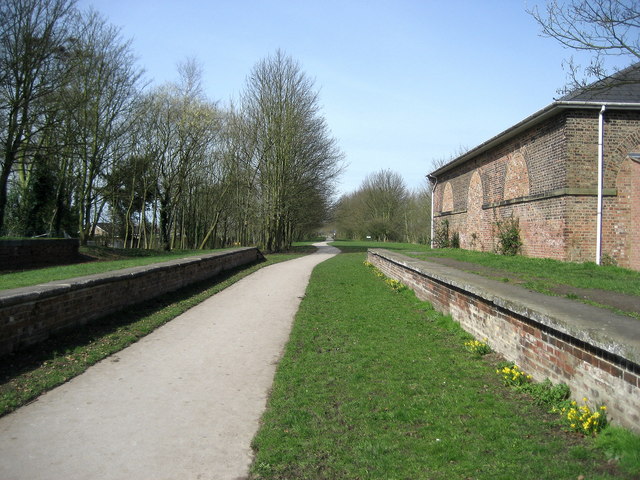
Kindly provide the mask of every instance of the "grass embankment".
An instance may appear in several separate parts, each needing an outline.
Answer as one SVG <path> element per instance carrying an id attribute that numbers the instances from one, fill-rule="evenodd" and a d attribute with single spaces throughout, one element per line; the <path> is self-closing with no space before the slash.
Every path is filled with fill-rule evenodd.
<path id="1" fill-rule="evenodd" d="M 632 297 L 640 297 L 640 272 L 614 266 L 598 266 L 592 262 L 577 263 L 547 259 L 499 255 L 487 252 L 482 252 L 459 249 L 431 249 L 426 245 L 395 243 L 340 241 L 331 244 L 350 252 L 364 251 L 368 248 L 383 248 L 394 251 L 422 260 L 451 264 L 450 260 L 454 261 L 453 267 L 500 281 L 518 284 L 525 288 L 548 295 L 562 296 L 596 306 L 609 309 L 617 313 L 640 319 L 640 312 L 637 307 L 638 301 Z M 610 296 L 605 292 L 614 292 Z"/>
<path id="2" fill-rule="evenodd" d="M 110 355 L 123 349 L 195 305 L 260 268 L 297 257 L 316 250 L 303 247 L 290 254 L 269 255 L 265 262 L 223 273 L 215 278 L 147 302 L 79 328 L 66 331 L 28 349 L 3 357 L 0 363 L 0 416 L 12 411 L 51 389 L 84 372 L 87 368 Z M 115 252 L 118 256 L 124 252 Z M 161 257 L 155 256 L 156 262 Z"/>
<path id="3" fill-rule="evenodd" d="M 398 252 L 419 259 L 425 260 L 444 257 L 481 266 L 495 270 L 495 275 L 501 272 L 510 273 L 521 279 L 524 287 L 550 294 L 557 285 L 568 285 L 580 288 L 605 290 L 633 295 L 640 296 L 640 272 L 611 265 L 599 266 L 592 262 L 566 262 L 550 259 L 525 257 L 520 255 L 512 256 L 499 255 L 493 253 L 451 248 L 431 249 L 428 245 L 403 243 L 360 241 L 336 241 L 331 244 L 346 251 L 365 251 L 369 248 L 382 248 Z M 487 272 L 478 270 L 474 272 L 487 276 Z M 510 281 L 507 276 L 502 281 Z"/>
<path id="4" fill-rule="evenodd" d="M 428 250 L 423 253 L 411 253 L 410 256 L 427 260 L 433 257 L 447 257 L 460 261 L 472 263 L 494 269 L 513 273 L 525 281 L 524 286 L 545 293 L 551 293 L 554 287 L 560 284 L 569 285 L 580 288 L 605 290 L 640 296 L 640 272 L 614 266 L 599 266 L 592 262 L 579 263 L 575 262 L 565 262 L 551 259 L 533 258 L 521 256 L 506 256 L 485 252 L 481 252 L 459 249 L 435 249 Z"/>
<path id="5" fill-rule="evenodd" d="M 298 313 L 286 351 L 278 369 L 262 427 L 252 443 L 257 455 L 251 471 L 254 479 L 470 479 L 578 479 L 630 478 L 616 471 L 590 439 L 561 429 L 558 417 L 535 405 L 528 396 L 504 386 L 495 371 L 495 365 L 464 350 L 463 343 L 469 337 L 455 324 L 407 291 L 397 293 L 363 266 L 364 254 L 342 254 L 316 267 Z"/>
<path id="6" fill-rule="evenodd" d="M 219 250 L 175 250 L 171 252 L 139 249 L 116 249 L 96 247 L 80 247 L 80 253 L 86 258 L 87 262 L 17 272 L 7 273 L 0 275 L 0 290 L 16 288 L 100 273 L 121 269 L 152 264 L 175 259 L 208 254 Z"/>
<path id="7" fill-rule="evenodd" d="M 381 248 L 395 251 L 409 255 L 409 254 L 427 252 L 431 251 L 430 245 L 395 242 L 356 241 L 350 240 L 338 240 L 330 242 L 331 245 L 341 249 L 344 252 L 350 253 L 361 252 L 365 252 L 370 248 Z"/>

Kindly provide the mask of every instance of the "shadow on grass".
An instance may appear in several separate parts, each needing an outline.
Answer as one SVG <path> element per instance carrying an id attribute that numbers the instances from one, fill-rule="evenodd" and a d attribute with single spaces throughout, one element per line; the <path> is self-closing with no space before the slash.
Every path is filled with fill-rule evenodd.
<path id="1" fill-rule="evenodd" d="M 206 299 L 197 297 L 212 289 L 239 273 L 265 262 L 261 260 L 223 272 L 211 278 L 144 302 L 131 306 L 82 326 L 73 327 L 56 333 L 39 343 L 2 357 L 0 364 L 0 393 L 3 386 L 16 378 L 30 373 L 49 363 L 57 362 L 57 368 L 65 368 L 65 363 L 82 363 L 87 367 L 135 342 L 184 311 Z M 181 303 L 183 308 L 177 307 L 175 314 L 159 315 L 161 311 Z M 68 379 L 65 375 L 59 384 Z M 77 359 L 78 355 L 82 356 L 82 360 Z"/>
<path id="2" fill-rule="evenodd" d="M 340 249 L 341 253 L 365 253 L 367 252 L 369 248 L 373 248 L 375 247 L 359 246 L 353 246 L 335 245 L 337 246 L 335 247 Z"/>

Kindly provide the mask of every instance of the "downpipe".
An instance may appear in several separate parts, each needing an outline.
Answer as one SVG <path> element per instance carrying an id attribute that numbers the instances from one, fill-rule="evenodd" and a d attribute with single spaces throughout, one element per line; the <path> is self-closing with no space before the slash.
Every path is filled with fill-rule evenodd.
<path id="1" fill-rule="evenodd" d="M 431 209 L 430 216 L 431 214 L 430 231 L 430 248 L 433 249 L 434 247 L 434 199 L 435 191 L 437 184 L 437 177 L 428 175 L 428 179 L 432 182 L 431 201 Z"/>
<path id="2" fill-rule="evenodd" d="M 599 114 L 598 148 L 598 176 L 597 199 L 596 251 L 596 264 L 600 266 L 602 255 L 602 221 L 603 199 L 603 181 L 604 145 L 604 114 L 606 109 L 606 105 L 602 105 Z"/>

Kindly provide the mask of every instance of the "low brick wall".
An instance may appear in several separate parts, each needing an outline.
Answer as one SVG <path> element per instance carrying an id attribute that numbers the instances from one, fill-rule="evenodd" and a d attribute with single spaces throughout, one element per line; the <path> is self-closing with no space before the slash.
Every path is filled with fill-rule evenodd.
<path id="1" fill-rule="evenodd" d="M 78 262 L 80 258 L 78 250 L 79 248 L 79 239 L 22 239 L 20 240 L 0 240 L 0 271 L 8 271 L 29 269 L 61 264 Z"/>
<path id="2" fill-rule="evenodd" d="M 430 262 L 421 261 L 392 252 L 377 249 L 368 251 L 368 260 L 387 276 L 400 281 L 415 291 L 417 297 L 433 304 L 436 309 L 451 316 L 467 331 L 480 340 L 486 339 L 491 348 L 519 366 L 538 382 L 548 378 L 555 383 L 565 382 L 570 388 L 574 398 L 586 397 L 593 403 L 606 404 L 611 421 L 640 433 L 640 324 L 638 320 L 560 297 L 551 297 Z"/>
<path id="3" fill-rule="evenodd" d="M 0 291 L 0 355 L 4 355 L 23 347 L 45 339 L 53 332 L 83 324 L 133 305 L 212 277 L 223 271 L 257 261 L 262 255 L 257 248 L 242 248 L 193 257 L 59 281 L 29 287 Z"/>

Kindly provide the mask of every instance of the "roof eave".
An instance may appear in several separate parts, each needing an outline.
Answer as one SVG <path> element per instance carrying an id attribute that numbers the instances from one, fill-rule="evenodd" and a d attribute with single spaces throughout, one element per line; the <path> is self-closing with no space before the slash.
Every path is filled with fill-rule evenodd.
<path id="1" fill-rule="evenodd" d="M 560 113 L 561 111 L 569 109 L 600 109 L 603 105 L 608 108 L 619 110 L 640 110 L 640 103 L 622 102 L 606 102 L 572 101 L 557 101 L 538 111 L 506 130 L 488 140 L 427 175 L 428 178 L 434 178 L 463 163 L 499 144 L 504 142 L 514 137 L 523 131 L 530 128 L 547 119 Z"/>

